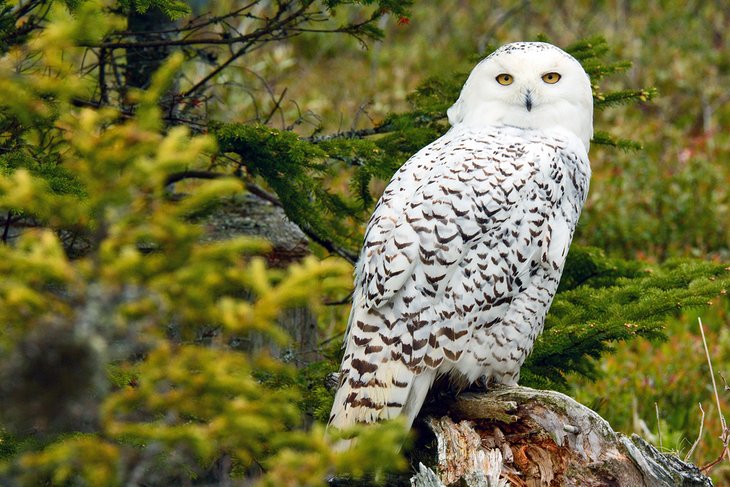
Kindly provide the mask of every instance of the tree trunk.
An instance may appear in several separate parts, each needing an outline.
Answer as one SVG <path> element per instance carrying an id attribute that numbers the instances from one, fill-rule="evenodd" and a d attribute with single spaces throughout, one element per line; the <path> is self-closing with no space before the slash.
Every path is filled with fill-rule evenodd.
<path id="1" fill-rule="evenodd" d="M 164 61 L 170 54 L 170 49 L 166 47 L 127 47 L 125 77 L 126 86 L 144 89 L 149 87 L 152 76 L 157 71 Z M 175 35 L 166 31 L 175 29 L 176 23 L 155 6 L 143 13 L 139 13 L 132 7 L 127 16 L 127 27 L 130 32 L 140 33 L 140 36 L 132 37 L 132 40 L 143 42 L 166 40 Z M 161 32 L 155 36 L 150 34 L 156 32 Z"/>
<path id="2" fill-rule="evenodd" d="M 271 242 L 272 250 L 267 256 L 269 266 L 284 268 L 304 258 L 310 253 L 307 238 L 298 227 L 287 218 L 282 209 L 252 194 L 248 194 L 222 201 L 212 213 L 206 216 L 202 222 L 206 229 L 206 238 L 212 240 L 226 239 L 241 235 L 263 238 Z M 267 348 L 271 354 L 300 367 L 322 358 L 317 354 L 318 332 L 316 318 L 310 309 L 303 307 L 296 307 L 284 311 L 278 321 L 279 326 L 290 335 L 291 341 L 287 347 L 281 348 L 263 334 L 250 333 L 238 343 L 237 348 L 248 351 L 258 351 Z"/>
<path id="3" fill-rule="evenodd" d="M 711 480 L 702 474 L 696 466 L 685 463 L 674 456 L 662 453 L 636 435 L 630 437 L 614 432 L 606 421 L 593 411 L 561 393 L 517 387 L 496 389 L 485 393 L 465 393 L 426 412 L 425 423 L 435 439 L 416 453 L 421 461 L 418 473 L 409 480 L 412 487 L 440 487 L 458 485 L 485 487 L 509 486 L 530 487 L 566 486 L 585 487 L 613 486 L 617 487 L 712 486 Z"/>
<path id="4" fill-rule="evenodd" d="M 171 19 L 157 7 L 152 7 L 143 13 L 139 13 L 132 7 L 127 16 L 127 31 L 139 34 L 130 37 L 129 40 L 139 42 L 140 46 L 126 48 L 126 64 L 124 72 L 124 84 L 118 87 L 122 96 L 122 103 L 126 103 L 126 96 L 129 88 L 148 89 L 151 84 L 153 76 L 173 52 L 173 48 L 162 46 L 143 46 L 147 42 L 171 40 L 179 35 L 175 31 L 178 22 Z M 158 104 L 165 115 L 170 119 L 176 116 L 178 109 L 179 76 L 175 76 L 172 84 L 168 90 L 160 96 Z"/>

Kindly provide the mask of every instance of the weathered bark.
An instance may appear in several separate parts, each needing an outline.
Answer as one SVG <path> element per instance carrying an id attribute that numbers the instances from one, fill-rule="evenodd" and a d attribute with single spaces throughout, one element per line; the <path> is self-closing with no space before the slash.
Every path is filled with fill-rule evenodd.
<path id="1" fill-rule="evenodd" d="M 711 480 L 702 474 L 696 466 L 685 463 L 673 456 L 662 453 L 636 435 L 629 437 L 613 431 L 608 423 L 595 412 L 560 393 L 517 387 L 498 389 L 484 393 L 466 393 L 428 412 L 425 423 L 436 438 L 436 445 L 419 452 L 419 457 L 432 466 L 431 471 L 421 464 L 418 473 L 410 479 L 413 487 L 438 487 L 458 485 L 486 487 L 507 486 L 532 487 L 564 486 L 587 487 L 612 486 L 617 487 L 712 486 Z"/>
<path id="2" fill-rule="evenodd" d="M 288 219 L 281 208 L 251 193 L 241 196 L 224 200 L 201 222 L 205 227 L 206 233 L 205 238 L 211 240 L 220 240 L 242 235 L 262 238 L 267 240 L 271 243 L 272 251 L 267 257 L 270 265 L 276 267 L 285 267 L 292 263 L 300 260 L 309 254 L 309 241 L 299 227 Z"/>

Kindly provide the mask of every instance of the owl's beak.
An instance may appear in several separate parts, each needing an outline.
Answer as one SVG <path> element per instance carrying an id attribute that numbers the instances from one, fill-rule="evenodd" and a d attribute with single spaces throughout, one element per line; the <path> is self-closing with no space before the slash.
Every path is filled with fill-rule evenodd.
<path id="1" fill-rule="evenodd" d="M 526 95 L 525 96 L 525 106 L 529 113 L 530 110 L 531 111 L 533 105 L 531 96 L 531 92 L 528 91 Z"/>

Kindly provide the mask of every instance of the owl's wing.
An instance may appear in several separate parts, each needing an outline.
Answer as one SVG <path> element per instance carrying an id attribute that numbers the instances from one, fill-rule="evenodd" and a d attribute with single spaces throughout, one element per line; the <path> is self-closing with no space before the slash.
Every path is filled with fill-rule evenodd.
<path id="1" fill-rule="evenodd" d="M 404 414 L 412 422 L 441 364 L 459 360 L 478 321 L 498 322 L 514 296 L 527 287 L 532 269 L 543 264 L 550 249 L 569 246 L 572 231 L 559 233 L 564 242 L 551 241 L 550 215 L 563 195 L 561 168 L 557 148 L 496 132 L 475 134 L 464 130 L 448 134 L 411 158 L 390 182 L 370 221 L 356 274 L 357 280 L 340 385 L 330 423 L 338 427 Z"/>

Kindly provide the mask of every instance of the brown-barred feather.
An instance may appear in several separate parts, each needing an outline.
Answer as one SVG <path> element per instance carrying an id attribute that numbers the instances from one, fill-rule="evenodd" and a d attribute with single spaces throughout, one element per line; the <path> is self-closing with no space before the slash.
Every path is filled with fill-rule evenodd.
<path id="1" fill-rule="evenodd" d="M 448 117 L 454 126 L 447 134 L 425 147 L 402 166 L 386 188 L 369 223 L 356 273 L 356 283 L 339 386 L 330 418 L 330 425 L 341 429 L 359 422 L 372 422 L 403 415 L 410 426 L 435 379 L 443 374 L 469 384 L 480 378 L 508 385 L 517 384 L 521 367 L 541 330 L 560 278 L 570 242 L 588 190 L 590 170 L 586 152 L 592 128 L 590 82 L 578 62 L 555 47 L 540 43 L 519 43 L 506 46 L 476 66 Z M 561 80 L 548 88 L 522 80 L 546 70 L 562 73 Z M 510 93 L 494 83 L 494 76 L 509 69 L 514 81 Z M 521 105 L 526 92 L 531 97 L 528 108 Z"/>

